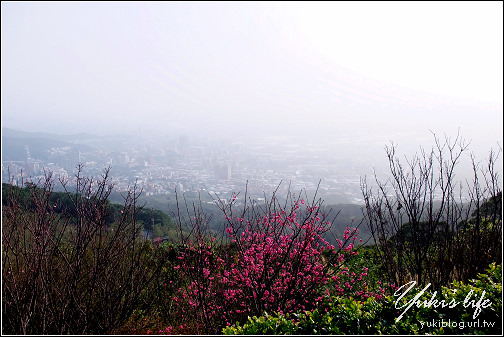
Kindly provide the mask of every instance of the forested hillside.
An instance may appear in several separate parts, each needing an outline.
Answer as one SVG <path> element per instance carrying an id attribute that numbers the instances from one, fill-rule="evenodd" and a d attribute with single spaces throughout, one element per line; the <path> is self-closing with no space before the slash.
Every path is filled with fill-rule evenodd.
<path id="1" fill-rule="evenodd" d="M 29 183 L 23 188 L 9 184 L 3 182 L 2 187 L 2 206 L 12 206 L 12 201 L 9 196 L 14 195 L 18 195 L 19 206 L 23 211 L 32 212 L 36 211 L 37 205 L 33 198 L 33 194 L 39 195 L 43 193 L 42 188 L 36 185 Z M 174 224 L 171 218 L 164 212 L 150 208 L 141 207 L 139 206 L 135 218 L 138 225 L 143 227 L 143 231 L 150 232 L 156 231 L 161 232 L 165 232 L 170 229 L 174 230 Z M 78 214 L 76 207 L 82 196 L 71 192 L 51 192 L 48 196 L 48 202 L 53 205 L 53 211 L 61 217 L 66 217 L 77 218 Z M 120 220 L 123 205 L 116 203 L 112 203 L 107 199 L 104 205 L 105 212 L 104 221 L 104 225 L 110 226 Z M 91 205 L 93 200 L 90 200 Z"/>

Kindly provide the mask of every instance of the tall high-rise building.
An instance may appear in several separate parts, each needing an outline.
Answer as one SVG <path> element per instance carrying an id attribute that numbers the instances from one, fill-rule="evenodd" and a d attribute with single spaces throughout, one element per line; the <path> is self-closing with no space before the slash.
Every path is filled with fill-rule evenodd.
<path id="1" fill-rule="evenodd" d="M 214 166 L 214 170 L 217 177 L 217 178 L 221 179 L 230 180 L 232 177 L 232 167 L 231 163 L 228 162 L 224 163 L 220 162 L 222 163 L 219 163 Z"/>

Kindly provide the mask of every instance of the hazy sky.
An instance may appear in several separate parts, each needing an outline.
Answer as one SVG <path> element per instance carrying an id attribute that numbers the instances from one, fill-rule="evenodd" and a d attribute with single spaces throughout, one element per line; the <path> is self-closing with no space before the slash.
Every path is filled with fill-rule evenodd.
<path id="1" fill-rule="evenodd" d="M 1 56 L 2 126 L 21 130 L 66 133 L 80 132 L 113 133 L 141 130 L 152 133 L 173 130 L 200 131 L 237 138 L 258 135 L 298 135 L 302 138 L 324 136 L 369 140 L 430 138 L 430 131 L 452 134 L 459 128 L 463 136 L 478 141 L 495 143 L 502 138 L 503 78 L 503 2 L 307 2 L 303 3 L 205 2 L 15 2 L 2 1 L 1 6 Z"/>

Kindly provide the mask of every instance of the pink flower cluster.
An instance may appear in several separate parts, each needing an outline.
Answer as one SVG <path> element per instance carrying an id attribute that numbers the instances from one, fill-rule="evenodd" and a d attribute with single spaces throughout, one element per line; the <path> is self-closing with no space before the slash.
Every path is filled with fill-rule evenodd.
<path id="1" fill-rule="evenodd" d="M 325 220 L 325 214 L 320 214 L 317 206 L 305 206 L 305 212 L 300 211 L 300 207 L 305 203 L 301 200 L 293 205 L 289 211 L 281 208 L 276 211 L 250 221 L 240 217 L 226 216 L 228 226 L 225 231 L 232 243 L 225 249 L 213 245 L 216 240 L 201 240 L 188 246 L 179 256 L 180 266 L 179 271 L 188 282 L 172 298 L 177 301 L 183 299 L 188 303 L 187 312 L 198 313 L 200 320 L 210 325 L 215 322 L 217 326 L 233 323 L 247 317 L 274 311 L 283 313 L 311 309 L 315 303 L 323 298 L 320 294 L 330 295 L 330 288 L 341 294 L 365 295 L 365 283 L 366 269 L 358 275 L 341 267 L 346 257 L 357 254 L 354 250 L 354 242 L 357 238 L 357 230 L 346 229 L 342 240 L 338 240 L 338 249 L 325 240 L 323 235 L 328 229 L 331 223 Z"/>

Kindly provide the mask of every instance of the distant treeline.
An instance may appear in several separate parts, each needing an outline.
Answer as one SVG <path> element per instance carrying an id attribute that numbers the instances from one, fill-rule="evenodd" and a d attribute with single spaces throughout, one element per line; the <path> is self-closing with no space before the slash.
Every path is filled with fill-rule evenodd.
<path id="1" fill-rule="evenodd" d="M 162 236 L 169 229 L 175 227 L 172 219 L 165 213 L 159 210 L 142 207 L 138 208 L 135 218 L 137 224 L 141 224 L 146 231 L 154 232 L 154 236 Z M 34 193 L 41 192 L 42 188 L 38 187 L 31 183 L 27 183 L 25 187 L 19 187 L 6 183 L 2 183 L 2 206 L 9 206 L 12 201 L 8 196 L 17 195 L 19 198 L 19 206 L 26 211 L 33 211 L 37 208 L 31 195 Z M 78 194 L 67 192 L 52 192 L 49 196 L 51 206 L 52 204 L 56 213 L 66 217 L 77 217 L 78 215 L 75 208 L 76 200 L 84 197 Z M 124 208 L 122 204 L 112 203 L 107 199 L 106 208 L 105 225 L 109 226 L 118 221 Z"/>

